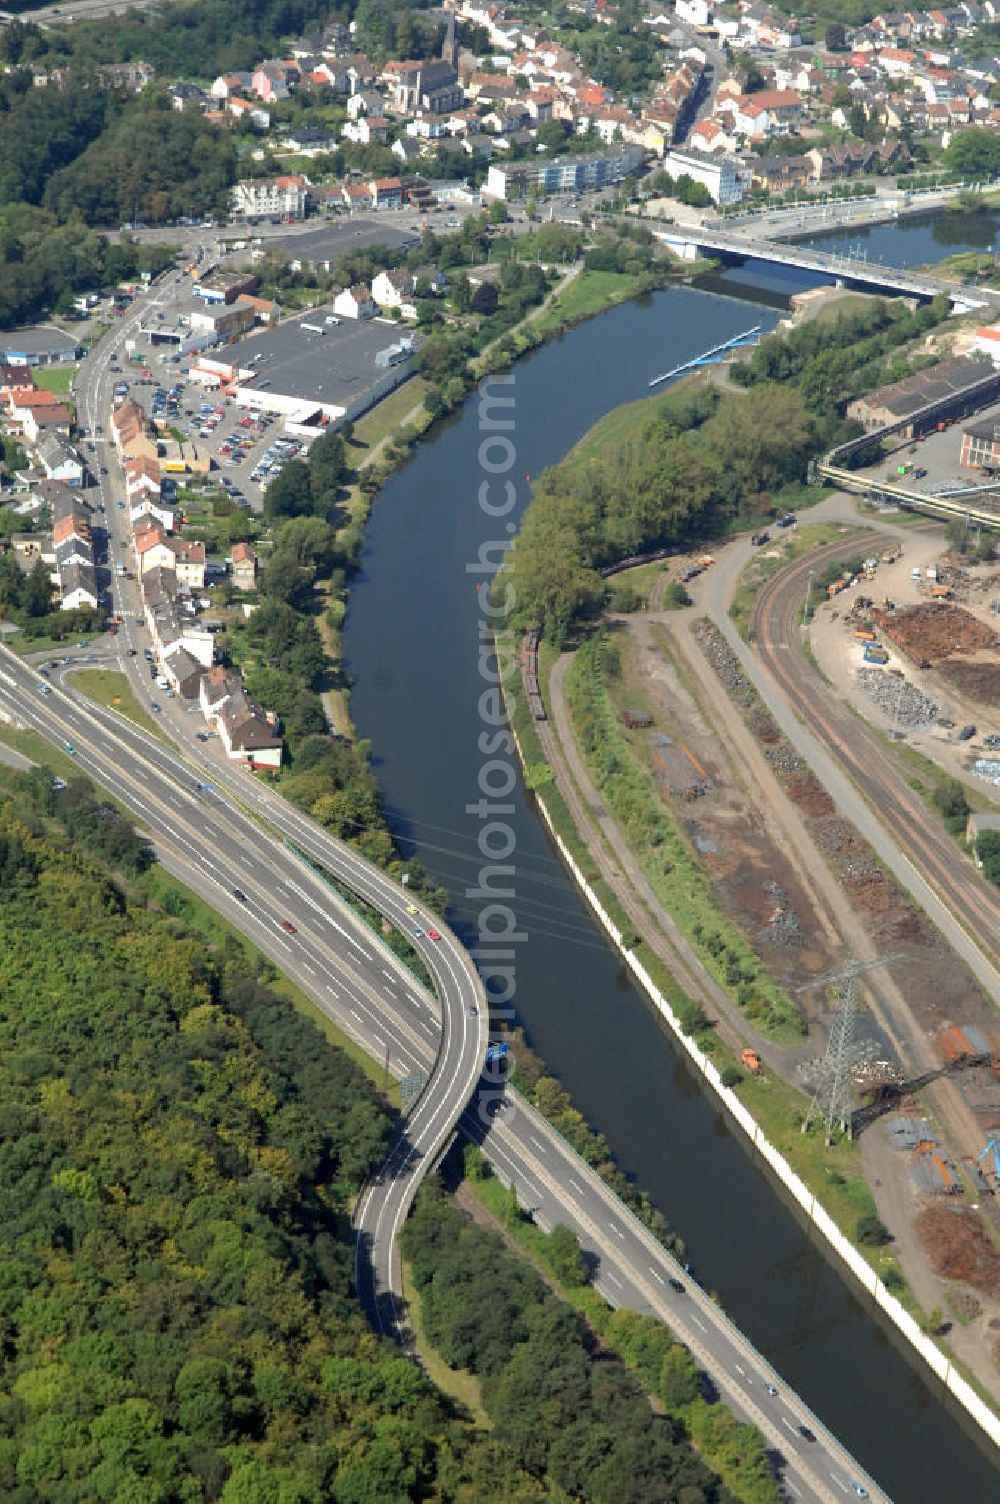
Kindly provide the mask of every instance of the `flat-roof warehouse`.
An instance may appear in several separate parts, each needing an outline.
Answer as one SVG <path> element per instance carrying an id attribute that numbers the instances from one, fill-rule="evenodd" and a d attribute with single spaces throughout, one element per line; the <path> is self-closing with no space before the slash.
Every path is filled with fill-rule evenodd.
<path id="1" fill-rule="evenodd" d="M 194 362 L 190 375 L 209 384 L 232 386 L 236 400 L 243 406 L 280 412 L 293 423 L 308 424 L 319 419 L 354 418 L 410 377 L 418 339 L 396 324 L 379 319 L 357 320 L 335 316 L 328 306 L 318 308 Z"/>

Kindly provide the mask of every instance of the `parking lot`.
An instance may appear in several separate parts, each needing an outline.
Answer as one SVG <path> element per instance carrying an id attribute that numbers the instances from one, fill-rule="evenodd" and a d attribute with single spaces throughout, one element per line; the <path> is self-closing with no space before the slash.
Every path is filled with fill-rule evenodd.
<path id="1" fill-rule="evenodd" d="M 898 480 L 912 490 L 945 495 L 958 490 L 985 486 L 998 479 L 976 469 L 962 467 L 959 463 L 963 431 L 968 424 L 993 419 L 1000 425 L 1000 404 L 994 404 L 969 418 L 955 420 L 939 431 L 933 431 L 916 440 L 899 440 L 892 452 L 876 465 L 868 468 L 865 473 L 881 479 Z M 1000 507 L 1000 488 L 993 493 Z M 909 467 L 903 475 L 898 474 L 900 465 Z M 984 493 L 984 499 L 988 499 L 989 493 Z"/>
<path id="2" fill-rule="evenodd" d="M 205 395 L 202 385 L 184 380 L 183 367 L 173 363 L 167 351 L 158 355 L 155 351 L 142 353 L 143 365 L 128 361 L 112 371 L 116 378 L 116 402 L 127 394 L 167 430 L 194 444 L 201 453 L 210 455 L 213 465 L 210 481 L 223 487 L 237 504 L 260 511 L 266 490 L 289 460 L 303 455 L 304 444 L 283 434 L 281 417 L 263 412 L 250 414 L 226 397 Z"/>

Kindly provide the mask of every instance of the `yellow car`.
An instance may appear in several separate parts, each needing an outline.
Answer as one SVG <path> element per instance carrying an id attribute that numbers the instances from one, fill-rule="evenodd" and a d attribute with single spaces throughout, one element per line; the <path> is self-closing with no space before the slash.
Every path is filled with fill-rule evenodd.
<path id="1" fill-rule="evenodd" d="M 416 905 L 411 903 L 406 906 L 406 910 L 409 915 L 414 915 L 418 912 Z"/>

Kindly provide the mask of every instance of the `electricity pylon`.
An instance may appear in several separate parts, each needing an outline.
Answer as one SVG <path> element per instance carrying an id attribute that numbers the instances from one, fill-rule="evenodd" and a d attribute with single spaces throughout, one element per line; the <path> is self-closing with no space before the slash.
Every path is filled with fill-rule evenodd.
<path id="1" fill-rule="evenodd" d="M 805 1066 L 804 1073 L 814 1081 L 813 1095 L 802 1126 L 802 1133 L 807 1131 L 815 1115 L 825 1117 L 827 1146 L 831 1145 L 834 1123 L 838 1121 L 843 1131 L 852 1137 L 852 1074 L 856 1065 L 874 1054 L 874 1045 L 856 1040 L 855 1028 L 859 1012 L 859 978 L 866 973 L 901 958 L 900 952 L 864 962 L 854 958 L 843 967 L 796 989 L 799 993 L 815 987 L 841 984 L 839 1005 L 833 1017 L 825 1055 Z"/>

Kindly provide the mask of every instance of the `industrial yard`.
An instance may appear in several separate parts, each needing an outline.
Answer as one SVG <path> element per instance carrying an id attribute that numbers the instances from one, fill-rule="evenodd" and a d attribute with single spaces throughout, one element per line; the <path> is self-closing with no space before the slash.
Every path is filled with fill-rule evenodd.
<path id="1" fill-rule="evenodd" d="M 845 819 L 816 775 L 779 729 L 715 624 L 699 616 L 698 597 L 711 568 L 691 580 L 695 611 L 659 613 L 654 586 L 651 611 L 618 617 L 615 639 L 622 675 L 614 694 L 631 746 L 710 878 L 716 903 L 742 931 L 771 973 L 789 990 L 834 966 L 862 930 L 875 951 L 892 956 L 891 974 L 875 974 L 859 1027 L 868 1052 L 855 1073 L 863 1166 L 907 1280 L 924 1310 L 938 1310 L 956 1353 L 986 1380 L 1000 1349 L 1000 1033 L 990 1001 L 962 964 L 940 966 L 940 934 L 873 852 L 862 831 Z M 921 749 L 933 747 L 939 766 L 966 779 L 984 802 L 994 789 L 972 771 L 1000 741 L 1000 702 L 992 696 L 989 676 L 1000 671 L 1000 571 L 950 558 L 941 530 L 922 527 L 868 535 L 859 548 L 859 569 L 845 576 L 818 570 L 810 588 L 811 646 L 818 668 L 865 719 Z M 803 1089 L 803 1067 L 825 1047 L 831 1004 L 822 992 L 797 993 L 809 1031 L 807 1044 L 763 1047 L 766 1064 Z M 934 1064 L 906 1068 L 906 1054 L 922 1059 L 929 1048 Z"/>
<path id="2" fill-rule="evenodd" d="M 889 735 L 898 735 L 944 770 L 1000 803 L 1000 660 L 1000 569 L 995 565 L 972 565 L 946 552 L 940 533 L 907 531 L 892 563 L 881 554 L 870 555 L 871 568 L 844 577 L 852 582 L 840 589 L 817 586 L 810 614 L 810 648 L 819 669 L 856 710 Z"/>

